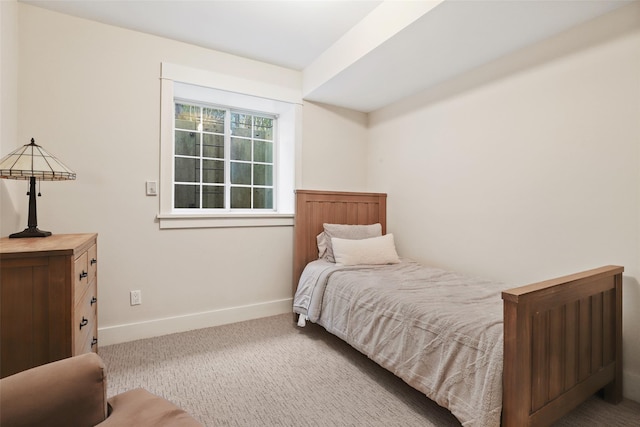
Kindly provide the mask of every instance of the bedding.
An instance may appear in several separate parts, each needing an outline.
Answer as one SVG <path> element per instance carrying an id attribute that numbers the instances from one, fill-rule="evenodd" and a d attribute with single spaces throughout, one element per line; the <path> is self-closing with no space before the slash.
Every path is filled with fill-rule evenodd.
<path id="1" fill-rule="evenodd" d="M 365 225 L 357 225 L 339 224 L 323 223 L 323 232 L 318 238 L 319 253 L 322 251 L 321 247 L 324 247 L 324 255 L 320 258 L 324 257 L 328 262 L 335 262 L 332 244 L 332 238 L 338 238 L 354 240 L 364 239 L 382 236 L 382 227 L 380 223 Z"/>
<path id="2" fill-rule="evenodd" d="M 294 300 L 294 311 L 339 337 L 454 414 L 464 426 L 499 427 L 502 404 L 503 330 L 503 309 L 500 296 L 506 285 L 427 267 L 403 258 L 400 263 L 387 265 L 354 265 L 342 266 L 323 260 L 312 261 L 304 268 Z"/>

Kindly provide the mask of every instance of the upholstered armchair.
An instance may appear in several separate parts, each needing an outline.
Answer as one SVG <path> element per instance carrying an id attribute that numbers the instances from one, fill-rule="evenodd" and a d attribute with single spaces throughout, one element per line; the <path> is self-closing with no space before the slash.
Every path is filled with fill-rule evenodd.
<path id="1" fill-rule="evenodd" d="M 88 427 L 98 425 L 102 427 L 125 426 L 199 426 L 203 426 L 184 411 L 165 399 L 141 389 L 134 389 L 115 396 L 107 400 L 105 365 L 99 356 L 94 353 L 88 353 L 33 368 L 13 375 L 0 380 L 0 426 L 5 427 L 34 426 Z"/>

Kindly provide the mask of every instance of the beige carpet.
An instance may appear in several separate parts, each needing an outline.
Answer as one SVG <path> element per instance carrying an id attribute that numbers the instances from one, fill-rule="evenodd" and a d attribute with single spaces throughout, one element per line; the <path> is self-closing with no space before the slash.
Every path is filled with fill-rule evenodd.
<path id="1" fill-rule="evenodd" d="M 309 324 L 304 329 L 296 328 L 290 314 L 103 347 L 99 351 L 107 366 L 109 396 L 137 387 L 142 387 L 179 405 L 208 426 L 412 426 L 429 427 L 461 426 L 459 422 L 448 412 L 317 325 Z M 556 426 L 639 426 L 640 404 L 627 400 L 618 405 L 610 405 L 595 397 L 558 422 Z"/>

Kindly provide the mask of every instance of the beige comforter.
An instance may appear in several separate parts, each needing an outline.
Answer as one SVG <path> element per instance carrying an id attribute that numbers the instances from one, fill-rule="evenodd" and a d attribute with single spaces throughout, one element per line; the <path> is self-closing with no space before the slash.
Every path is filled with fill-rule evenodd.
<path id="1" fill-rule="evenodd" d="M 503 332 L 501 292 L 507 286 L 437 269 L 424 267 L 414 262 L 404 260 L 400 264 L 380 266 L 340 267 L 333 264 L 318 260 L 309 264 L 302 275 L 294 301 L 294 311 L 321 325 L 441 405 L 447 408 L 466 426 L 490 427 L 500 425 L 502 398 Z"/>

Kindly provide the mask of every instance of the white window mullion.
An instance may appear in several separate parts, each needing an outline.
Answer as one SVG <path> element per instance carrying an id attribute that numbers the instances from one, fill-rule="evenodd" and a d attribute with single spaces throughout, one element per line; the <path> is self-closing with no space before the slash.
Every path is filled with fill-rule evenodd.
<path id="1" fill-rule="evenodd" d="M 273 124 L 272 149 L 273 156 L 272 159 L 272 181 L 273 207 L 274 211 L 278 211 L 279 207 L 277 202 L 278 200 L 278 195 L 277 191 L 278 187 L 278 179 L 279 175 L 278 170 L 278 160 L 279 152 L 278 152 L 280 144 L 279 141 L 278 124 L 278 120 L 274 120 Z"/>
<path id="2" fill-rule="evenodd" d="M 231 160 L 230 162 L 231 154 L 231 113 L 228 108 L 225 113 L 224 145 L 225 178 L 224 180 L 225 200 L 225 210 L 230 210 L 231 204 Z"/>
<path id="3" fill-rule="evenodd" d="M 255 159 L 254 154 L 254 146 L 255 124 L 255 119 L 256 119 L 255 115 L 251 115 L 251 121 L 252 121 L 251 125 L 250 136 L 249 140 L 251 149 L 250 150 L 251 154 L 250 161 L 250 175 L 251 173 L 250 180 L 250 199 L 251 201 L 250 208 L 253 209 L 255 205 L 254 202 L 254 190 L 255 186 L 254 177 Z"/>
<path id="4" fill-rule="evenodd" d="M 203 204 L 203 194 L 204 190 L 203 185 L 203 144 L 204 140 L 203 127 L 203 112 L 204 110 L 201 106 L 199 109 L 199 122 L 197 126 L 197 133 L 199 141 L 199 151 L 198 155 L 199 169 L 200 172 L 198 181 L 199 195 L 199 208 L 202 209 L 204 205 Z"/>

